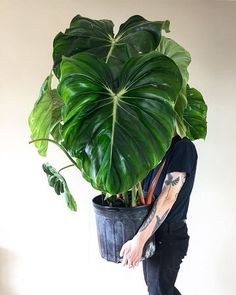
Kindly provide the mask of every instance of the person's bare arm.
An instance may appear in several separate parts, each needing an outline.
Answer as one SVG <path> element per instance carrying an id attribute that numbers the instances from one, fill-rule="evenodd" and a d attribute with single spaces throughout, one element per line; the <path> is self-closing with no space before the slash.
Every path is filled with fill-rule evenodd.
<path id="1" fill-rule="evenodd" d="M 148 239 L 161 225 L 164 221 L 175 202 L 177 198 L 178 194 L 182 187 L 185 181 L 186 177 L 186 173 L 182 172 L 172 172 L 167 174 L 163 185 L 162 191 L 154 203 L 151 211 L 148 216 L 143 223 L 137 234 L 135 235 L 133 239 L 126 242 L 123 246 L 120 252 L 120 256 L 123 257 L 122 264 L 131 267 L 138 265 L 142 255 L 144 245 Z"/>

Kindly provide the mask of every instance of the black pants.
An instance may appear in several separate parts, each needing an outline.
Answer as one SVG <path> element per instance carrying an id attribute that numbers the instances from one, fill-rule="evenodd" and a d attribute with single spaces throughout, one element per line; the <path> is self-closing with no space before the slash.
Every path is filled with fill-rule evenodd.
<path id="1" fill-rule="evenodd" d="M 186 223 L 183 221 L 178 221 L 180 222 L 168 223 L 164 222 L 155 234 L 156 238 L 156 251 L 154 255 L 148 259 L 143 261 L 143 271 L 146 284 L 147 284 L 149 295 L 181 295 L 181 294 L 174 285 L 176 280 L 177 276 L 182 260 L 187 253 L 188 246 L 189 240 L 188 232 Z"/>

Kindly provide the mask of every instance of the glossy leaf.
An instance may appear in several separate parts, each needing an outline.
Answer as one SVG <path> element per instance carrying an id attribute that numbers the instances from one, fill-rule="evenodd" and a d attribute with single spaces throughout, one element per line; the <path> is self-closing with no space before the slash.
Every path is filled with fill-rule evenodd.
<path id="1" fill-rule="evenodd" d="M 115 193 L 126 191 L 147 175 L 149 171 L 157 165 L 165 153 L 171 141 L 175 123 L 175 116 L 174 105 L 182 85 L 182 79 L 178 68 L 172 60 L 154 51 L 150 53 L 139 55 L 130 59 L 124 66 L 119 77 L 118 90 L 114 89 L 111 71 L 108 65 L 98 59 L 93 55 L 84 53 L 70 58 L 63 58 L 61 65 L 61 78 L 59 83 L 58 90 L 65 103 L 63 115 L 64 124 L 63 128 L 64 146 L 70 152 L 72 156 L 78 158 L 82 166 L 82 172 L 95 188 L 104 192 Z"/>
<path id="2" fill-rule="evenodd" d="M 182 137 L 186 136 L 187 129 L 184 123 L 183 117 L 184 109 L 187 107 L 186 88 L 189 78 L 189 74 L 187 69 L 191 61 L 191 57 L 188 51 L 185 49 L 175 41 L 170 38 L 166 38 L 165 36 L 162 36 L 161 39 L 159 46 L 157 47 L 157 51 L 162 53 L 163 54 L 164 54 L 173 60 L 177 65 L 178 66 L 182 76 L 183 82 L 182 88 L 180 93 L 177 99 L 175 107 L 175 110 L 177 114 L 176 130 L 178 134 Z"/>
<path id="3" fill-rule="evenodd" d="M 146 53 L 154 49 L 158 46 L 161 36 L 161 30 L 169 31 L 169 21 L 149 21 L 138 15 L 131 16 L 126 22 L 121 25 L 116 36 L 114 36 L 113 29 L 113 22 L 109 20 L 95 20 L 78 15 L 72 19 L 70 26 L 64 33 L 60 32 L 54 39 L 53 46 L 54 71 L 57 77 L 61 76 L 59 67 L 63 56 L 69 57 L 81 52 L 87 52 L 95 54 L 98 58 L 103 60 L 110 65 L 111 70 L 113 74 L 113 79 L 117 78 L 124 63 L 131 57 L 141 53 Z"/>
<path id="4" fill-rule="evenodd" d="M 51 84 L 52 74 L 45 79 L 45 80 L 41 88 L 39 97 L 29 117 L 29 124 L 31 131 L 31 136 L 32 140 L 43 138 L 49 138 L 50 133 L 58 123 L 62 120 L 61 111 L 63 105 L 63 101 L 58 94 L 56 89 L 51 89 Z M 34 143 L 37 148 L 40 155 L 45 156 L 47 151 L 48 145 L 48 141 L 38 141 Z"/>
<path id="5" fill-rule="evenodd" d="M 202 94 L 197 90 L 193 88 L 190 88 L 187 84 L 187 99 L 188 103 L 186 108 L 184 112 L 184 122 L 187 128 L 187 137 L 191 139 L 192 140 L 201 139 L 199 138 L 205 139 L 207 132 L 207 120 L 206 122 L 207 114 L 207 106 L 204 101 Z"/>
<path id="6" fill-rule="evenodd" d="M 57 170 L 48 163 L 46 163 L 42 165 L 42 167 L 44 171 L 47 175 L 49 185 L 54 188 L 55 192 L 59 195 L 64 193 L 64 196 L 68 207 L 73 211 L 77 211 L 77 207 L 76 202 L 73 197 L 69 190 L 68 186 L 65 179 L 64 178 Z"/>
<path id="7" fill-rule="evenodd" d="M 95 20 L 77 15 L 72 20 L 68 29 L 64 33 L 60 32 L 55 38 L 53 43 L 53 47 L 54 71 L 58 78 L 60 70 L 59 67 L 63 56 L 69 57 L 80 52 L 90 52 L 96 54 L 98 58 L 105 59 L 108 53 L 111 46 L 111 41 L 114 37 L 113 28 L 113 22 L 109 20 Z"/>
<path id="8" fill-rule="evenodd" d="M 183 82 L 183 88 L 186 88 L 187 82 L 188 84 L 189 74 L 187 69 L 191 61 L 191 58 L 190 53 L 175 41 L 173 39 L 162 36 L 161 39 L 160 43 L 157 48 L 156 50 L 172 59 L 177 65 L 178 66 L 182 76 Z"/>

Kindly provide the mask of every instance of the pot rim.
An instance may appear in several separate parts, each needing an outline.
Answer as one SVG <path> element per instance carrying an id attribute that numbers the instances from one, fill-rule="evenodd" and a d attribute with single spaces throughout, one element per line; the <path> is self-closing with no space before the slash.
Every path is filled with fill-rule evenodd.
<path id="1" fill-rule="evenodd" d="M 95 196 L 92 200 L 94 207 L 98 209 L 107 209 L 111 211 L 129 211 L 134 210 L 138 211 L 142 210 L 146 210 L 152 206 L 152 204 L 148 205 L 142 205 L 135 207 L 113 207 L 105 205 L 98 203 L 96 202 L 100 199 L 101 201 L 102 194 Z"/>

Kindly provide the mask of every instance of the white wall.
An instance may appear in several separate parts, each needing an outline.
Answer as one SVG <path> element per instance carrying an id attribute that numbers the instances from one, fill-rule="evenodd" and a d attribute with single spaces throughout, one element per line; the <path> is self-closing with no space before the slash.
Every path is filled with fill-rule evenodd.
<path id="1" fill-rule="evenodd" d="M 236 275 L 235 262 L 236 234 L 235 230 L 236 194 L 235 184 L 236 168 L 235 154 L 236 150 L 235 130 L 236 106 L 235 74 L 236 62 L 236 3 L 232 1 L 174 1 L 96 0 L 64 1 L 0 0 L 0 27 L 1 33 L 0 58 L 0 89 L 1 113 L 0 117 L 1 163 L 0 228 L 0 295 L 39 295 L 112 294 L 128 294 L 145 295 L 146 290 L 142 277 L 141 267 L 133 270 L 129 270 L 101 259 L 98 253 L 95 224 L 91 200 L 96 193 L 77 171 L 69 170 L 65 173 L 78 203 L 78 213 L 72 213 L 67 209 L 62 199 L 58 198 L 48 186 L 45 175 L 41 172 L 41 164 L 46 160 L 39 157 L 34 147 L 28 145 L 30 133 L 27 124 L 28 116 L 38 95 L 40 85 L 52 66 L 51 54 L 53 37 L 68 26 L 71 19 L 77 14 L 97 19 L 107 18 L 114 21 L 116 28 L 131 15 L 140 14 L 150 20 L 158 20 L 171 19 L 171 31 L 169 35 L 191 52 L 190 84 L 201 91 L 209 107 L 208 118 L 208 140 L 196 142 L 199 155 L 198 171 L 189 211 L 189 227 L 191 241 L 188 255 L 183 264 L 178 278 L 177 285 L 183 294 L 198 295 L 236 295 Z M 47 160 L 58 167 L 68 163 L 62 152 L 51 146 Z"/>

